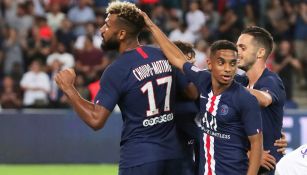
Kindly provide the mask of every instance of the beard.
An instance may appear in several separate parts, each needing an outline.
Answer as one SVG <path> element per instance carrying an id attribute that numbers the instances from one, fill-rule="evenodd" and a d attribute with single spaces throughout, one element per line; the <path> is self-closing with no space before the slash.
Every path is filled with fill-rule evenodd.
<path id="1" fill-rule="evenodd" d="M 102 40 L 104 41 L 101 43 L 101 49 L 104 51 L 110 51 L 114 50 L 118 51 L 119 50 L 120 42 L 114 37 L 111 38 L 107 41 Z"/>
<path id="2" fill-rule="evenodd" d="M 245 71 L 246 72 L 251 69 L 251 67 L 255 64 L 256 60 L 249 59 L 249 60 L 242 62 L 241 61 L 242 61 L 241 59 L 239 64 L 238 63 L 238 68 L 239 68 Z"/>
<path id="3" fill-rule="evenodd" d="M 246 72 L 248 69 L 248 67 L 244 65 L 240 65 L 239 63 L 238 68 L 241 69 Z"/>

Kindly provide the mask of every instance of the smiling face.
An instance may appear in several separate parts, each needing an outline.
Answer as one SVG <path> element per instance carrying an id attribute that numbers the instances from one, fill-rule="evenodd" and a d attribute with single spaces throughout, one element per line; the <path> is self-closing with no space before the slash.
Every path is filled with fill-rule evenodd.
<path id="1" fill-rule="evenodd" d="M 258 49 L 257 45 L 253 40 L 254 37 L 250 35 L 246 34 L 242 34 L 238 39 L 237 44 L 238 53 L 239 57 L 239 62 L 238 67 L 244 70 L 244 71 L 248 71 L 254 64 L 256 61 L 257 49 Z"/>
<path id="2" fill-rule="evenodd" d="M 237 54 L 238 53 L 233 50 L 227 49 L 220 49 L 222 50 L 217 50 L 211 57 L 208 61 L 208 67 L 211 72 L 213 77 L 213 81 L 216 81 L 218 84 L 223 85 L 230 85 L 232 82 L 237 69 Z"/>
<path id="3" fill-rule="evenodd" d="M 100 28 L 101 36 L 103 39 L 103 43 L 102 41 L 101 48 L 104 50 L 119 50 L 120 42 L 120 41 L 117 36 L 119 31 L 119 30 L 116 24 L 117 15 L 113 14 L 109 14 L 106 19 L 105 22 L 105 24 Z"/>

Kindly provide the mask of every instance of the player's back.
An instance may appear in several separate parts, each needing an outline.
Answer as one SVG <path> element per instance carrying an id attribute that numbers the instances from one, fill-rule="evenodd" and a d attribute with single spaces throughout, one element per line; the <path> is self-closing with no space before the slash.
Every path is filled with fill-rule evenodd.
<path id="1" fill-rule="evenodd" d="M 121 153 L 120 168 L 130 167 L 153 161 L 178 158 L 182 156 L 180 146 L 176 134 L 174 123 L 173 105 L 174 97 L 174 74 L 172 68 L 161 51 L 156 48 L 145 46 L 129 51 L 124 52 L 108 69 L 107 72 L 113 72 L 110 75 L 117 79 L 118 84 L 117 86 L 119 95 L 118 104 L 121 110 L 123 119 L 123 126 L 121 144 Z"/>

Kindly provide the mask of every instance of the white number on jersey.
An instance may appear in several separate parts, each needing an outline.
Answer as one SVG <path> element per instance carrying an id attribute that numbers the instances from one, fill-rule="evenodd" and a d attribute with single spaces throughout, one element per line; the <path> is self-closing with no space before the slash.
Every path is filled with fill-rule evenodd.
<path id="1" fill-rule="evenodd" d="M 155 97 L 152 81 L 148 82 L 141 88 L 141 90 L 144 94 L 147 90 L 148 99 L 149 103 L 149 110 L 146 111 L 147 118 L 148 117 L 155 115 L 159 113 L 159 109 L 157 109 L 155 99 Z M 171 76 L 167 76 L 167 77 L 160 78 L 156 80 L 158 85 L 161 85 L 166 83 L 167 85 L 165 99 L 164 107 L 164 111 L 170 111 L 170 94 L 172 82 L 172 78 Z"/>

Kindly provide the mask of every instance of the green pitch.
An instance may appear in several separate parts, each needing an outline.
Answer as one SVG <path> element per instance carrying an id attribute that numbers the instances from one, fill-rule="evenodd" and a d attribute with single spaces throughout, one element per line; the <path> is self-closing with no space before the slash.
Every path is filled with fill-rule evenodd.
<path id="1" fill-rule="evenodd" d="M 118 165 L 98 164 L 66 164 L 52 165 L 45 164 L 41 165 L 0 165 L 0 174 L 3 175 L 117 175 L 118 173 Z"/>

